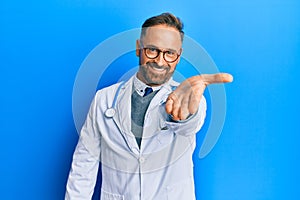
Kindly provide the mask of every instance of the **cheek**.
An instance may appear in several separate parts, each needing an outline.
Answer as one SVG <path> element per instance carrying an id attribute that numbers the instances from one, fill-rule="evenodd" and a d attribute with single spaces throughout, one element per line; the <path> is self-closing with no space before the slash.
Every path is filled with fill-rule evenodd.
<path id="1" fill-rule="evenodd" d="M 175 71 L 176 67 L 177 64 L 175 63 L 171 64 L 169 64 L 170 69 L 170 73 L 171 72 Z"/>
<path id="2" fill-rule="evenodd" d="M 145 65 L 149 60 L 146 56 L 142 50 L 140 51 L 139 62 L 140 65 Z"/>
<path id="3" fill-rule="evenodd" d="M 140 65 L 145 65 L 148 61 L 148 59 L 142 54 L 141 53 L 140 60 Z"/>

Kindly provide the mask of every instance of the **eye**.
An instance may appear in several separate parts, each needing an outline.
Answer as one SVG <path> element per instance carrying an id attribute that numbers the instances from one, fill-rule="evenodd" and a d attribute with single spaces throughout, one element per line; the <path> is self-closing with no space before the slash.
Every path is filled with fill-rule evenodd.
<path id="1" fill-rule="evenodd" d="M 156 53 L 158 50 L 157 49 L 153 47 L 149 47 L 148 50 L 148 51 L 152 53 Z"/>
<path id="2" fill-rule="evenodd" d="M 176 55 L 176 52 L 172 51 L 166 51 L 166 53 L 167 55 L 172 57 Z"/>

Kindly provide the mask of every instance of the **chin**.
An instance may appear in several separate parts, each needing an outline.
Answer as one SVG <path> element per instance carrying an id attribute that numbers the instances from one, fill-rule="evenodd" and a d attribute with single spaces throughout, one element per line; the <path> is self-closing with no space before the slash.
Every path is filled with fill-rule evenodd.
<path id="1" fill-rule="evenodd" d="M 156 86 L 161 85 L 165 83 L 170 79 L 168 78 L 165 79 L 158 79 L 160 80 L 156 79 L 148 79 L 148 81 L 147 81 L 149 85 L 158 85 Z"/>

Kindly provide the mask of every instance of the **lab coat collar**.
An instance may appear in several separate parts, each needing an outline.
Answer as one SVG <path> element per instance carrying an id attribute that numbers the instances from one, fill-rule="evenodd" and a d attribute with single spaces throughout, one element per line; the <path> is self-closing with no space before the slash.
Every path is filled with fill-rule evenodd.
<path id="1" fill-rule="evenodd" d="M 145 92 L 145 90 L 148 86 L 149 88 L 149 86 L 137 78 L 137 73 L 136 73 L 133 78 L 133 87 L 137 93 L 141 96 L 143 96 Z M 160 86 L 152 87 L 151 87 L 153 91 L 156 91 L 162 89 L 160 88 L 164 86 L 161 85 Z"/>

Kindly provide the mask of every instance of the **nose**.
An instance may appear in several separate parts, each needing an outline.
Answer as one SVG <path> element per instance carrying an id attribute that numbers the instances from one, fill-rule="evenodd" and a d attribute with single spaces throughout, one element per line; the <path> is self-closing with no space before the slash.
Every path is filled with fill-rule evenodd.
<path id="1" fill-rule="evenodd" d="M 165 60 L 164 59 L 163 52 L 160 52 L 158 56 L 155 60 L 158 65 L 161 66 L 165 65 Z"/>

